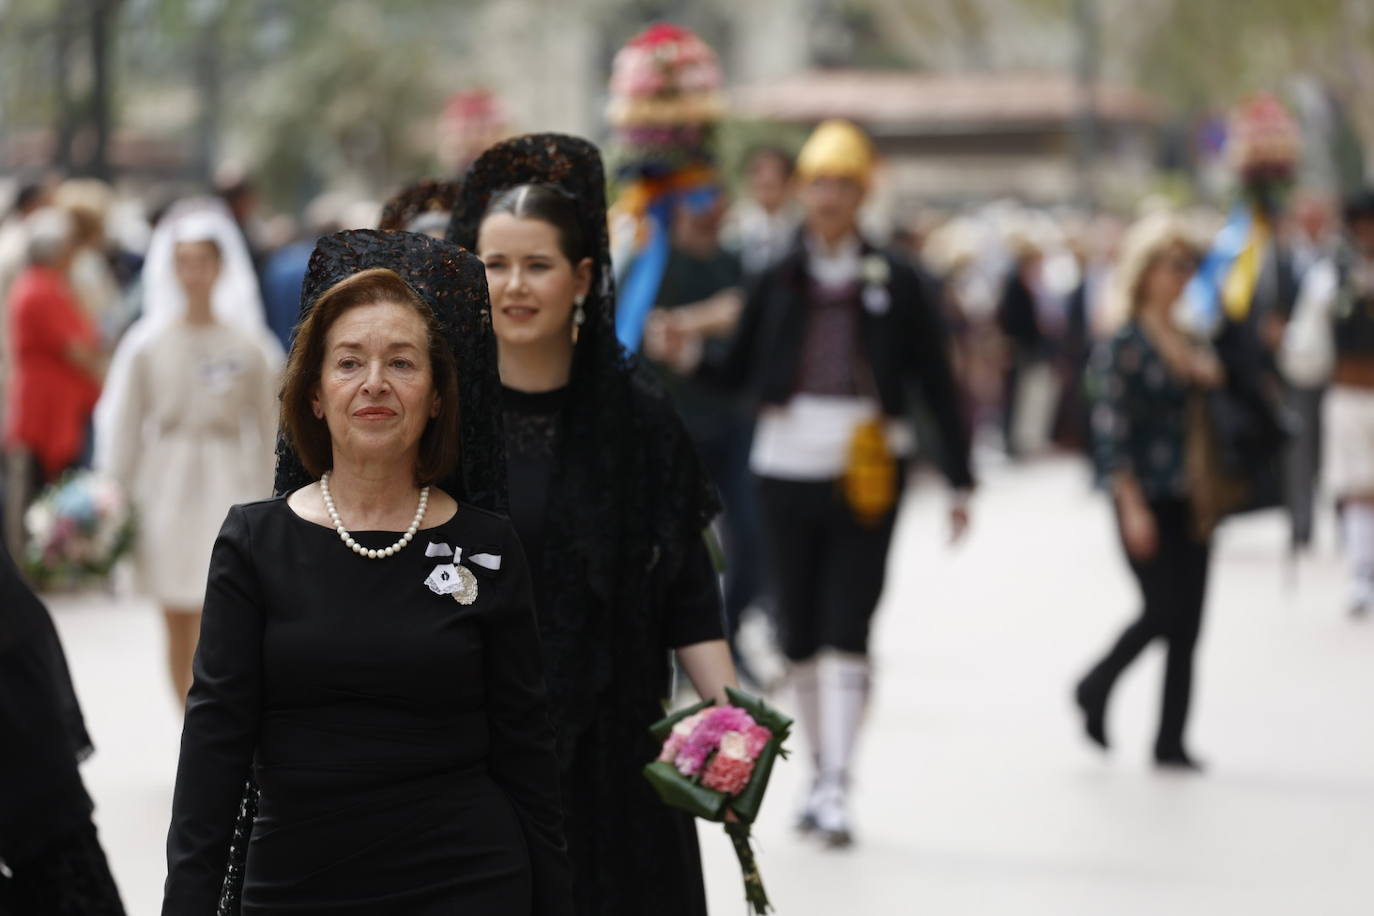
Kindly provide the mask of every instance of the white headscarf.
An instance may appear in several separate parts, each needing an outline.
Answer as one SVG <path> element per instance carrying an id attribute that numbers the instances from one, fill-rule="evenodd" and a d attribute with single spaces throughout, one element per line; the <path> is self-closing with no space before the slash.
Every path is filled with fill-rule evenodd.
<path id="1" fill-rule="evenodd" d="M 142 270 L 143 315 L 127 330 L 114 354 L 95 413 L 95 463 L 98 468 L 108 468 L 111 426 L 121 414 L 135 355 L 157 337 L 159 332 L 182 318 L 186 309 L 185 294 L 175 274 L 175 246 L 182 242 L 211 241 L 218 247 L 221 268 L 211 296 L 214 319 L 246 334 L 259 345 L 271 369 L 279 369 L 284 361 L 283 349 L 266 324 L 258 281 L 244 238 L 226 206 L 216 198 L 186 198 L 171 206 L 153 231 Z"/>

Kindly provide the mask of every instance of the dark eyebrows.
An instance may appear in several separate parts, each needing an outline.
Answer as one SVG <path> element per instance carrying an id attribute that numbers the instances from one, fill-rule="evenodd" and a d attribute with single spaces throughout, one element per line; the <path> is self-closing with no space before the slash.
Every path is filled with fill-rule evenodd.
<path id="1" fill-rule="evenodd" d="M 556 256 L 555 254 L 542 251 L 534 251 L 523 256 L 523 260 L 553 260 Z M 500 258 L 505 259 L 511 259 L 510 255 L 503 251 L 498 250 L 485 253 L 481 258 L 484 260 Z M 514 260 L 522 260 L 518 258 Z"/>
<path id="2" fill-rule="evenodd" d="M 424 351 L 426 348 L 407 341 L 397 341 L 387 345 L 385 349 L 392 352 L 400 350 L 410 349 L 419 352 Z M 332 351 L 347 350 L 359 350 L 364 349 L 364 345 L 357 342 L 344 340 L 335 343 L 331 349 Z"/>

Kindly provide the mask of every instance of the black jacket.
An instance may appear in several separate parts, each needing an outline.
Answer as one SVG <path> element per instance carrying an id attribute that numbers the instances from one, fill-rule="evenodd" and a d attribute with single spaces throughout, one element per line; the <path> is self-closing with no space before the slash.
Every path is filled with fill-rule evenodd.
<path id="1" fill-rule="evenodd" d="M 950 362 L 948 338 L 930 281 L 911 264 L 864 242 L 863 258 L 878 254 L 888 263 L 888 307 L 879 314 L 864 308 L 861 314 L 860 335 L 866 360 L 872 369 L 885 415 L 910 419 L 918 397 L 929 410 L 939 439 L 937 452 L 943 472 L 955 488 L 971 488 L 974 483 L 969 460 L 969 436 L 960 407 L 960 399 Z M 702 376 L 732 390 L 744 392 L 760 404 L 783 405 L 794 396 L 809 310 L 806 248 L 800 242 L 787 256 L 758 276 L 751 285 L 737 331 L 728 346 L 703 366 Z"/>

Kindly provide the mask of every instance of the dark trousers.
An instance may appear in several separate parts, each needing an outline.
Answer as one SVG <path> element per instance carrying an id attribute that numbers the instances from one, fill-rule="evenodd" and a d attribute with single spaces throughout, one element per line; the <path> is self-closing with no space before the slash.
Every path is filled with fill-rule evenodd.
<path id="1" fill-rule="evenodd" d="M 1291 522 L 1291 544 L 1295 550 L 1310 546 L 1313 533 L 1316 498 L 1316 484 L 1321 465 L 1322 431 L 1321 427 L 1323 388 L 1302 388 L 1293 386 L 1286 389 L 1285 398 L 1290 415 L 1296 420 L 1297 431 L 1288 444 L 1285 456 L 1286 500 Z"/>
<path id="2" fill-rule="evenodd" d="M 1095 692 L 1107 695 L 1118 677 L 1153 639 L 1162 639 L 1168 646 L 1161 715 L 1155 753 L 1163 757 L 1184 751 L 1184 734 L 1191 696 L 1194 652 L 1199 634 L 1208 576 L 1210 541 L 1199 541 L 1192 534 L 1192 512 L 1186 500 L 1172 500 L 1151 503 L 1158 531 L 1158 546 L 1154 556 L 1142 562 L 1131 557 L 1130 566 L 1140 584 L 1144 605 L 1139 617 L 1127 627 L 1107 654 L 1089 674 L 1085 683 Z"/>
<path id="3" fill-rule="evenodd" d="M 763 564 L 757 504 L 748 463 L 753 431 L 751 421 L 737 421 L 707 435 L 693 435 L 704 466 L 717 486 L 723 506 L 722 540 L 725 558 L 724 606 L 728 637 L 732 644 L 743 612 L 759 598 L 765 578 Z"/>
<path id="4" fill-rule="evenodd" d="M 887 558 L 900 496 L 890 511 L 872 527 L 856 521 L 836 480 L 803 482 L 757 477 L 757 485 L 782 652 L 792 661 L 808 660 L 824 647 L 866 655 L 870 623 L 883 590 Z"/>

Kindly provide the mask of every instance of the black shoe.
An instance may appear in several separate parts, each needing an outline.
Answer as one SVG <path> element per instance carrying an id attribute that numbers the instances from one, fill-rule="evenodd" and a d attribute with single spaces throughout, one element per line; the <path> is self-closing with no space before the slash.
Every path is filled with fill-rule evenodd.
<path id="1" fill-rule="evenodd" d="M 1205 768 L 1200 762 L 1192 758 L 1185 751 L 1179 750 L 1174 752 L 1164 753 L 1156 752 L 1155 761 L 1157 769 L 1178 773 L 1201 774 Z"/>
<path id="2" fill-rule="evenodd" d="M 1110 749 L 1105 729 L 1105 719 L 1107 699 L 1106 691 L 1094 689 L 1088 679 L 1084 679 L 1075 688 L 1075 700 L 1085 717 L 1085 731 L 1090 740 L 1104 750 Z"/>

